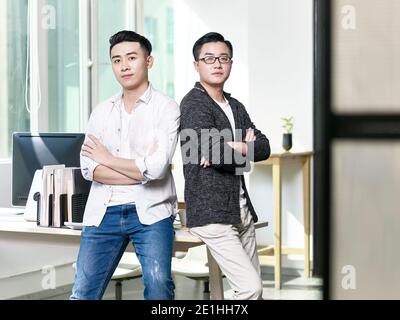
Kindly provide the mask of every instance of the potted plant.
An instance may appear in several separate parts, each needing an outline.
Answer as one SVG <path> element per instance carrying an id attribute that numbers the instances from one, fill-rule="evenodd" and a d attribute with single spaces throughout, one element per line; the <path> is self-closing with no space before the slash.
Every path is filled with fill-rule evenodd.
<path id="1" fill-rule="evenodd" d="M 281 118 L 283 122 L 282 127 L 283 127 L 285 131 L 283 135 L 283 137 L 282 146 L 285 151 L 289 151 L 292 147 L 292 137 L 293 121 L 293 117 L 287 118 Z"/>

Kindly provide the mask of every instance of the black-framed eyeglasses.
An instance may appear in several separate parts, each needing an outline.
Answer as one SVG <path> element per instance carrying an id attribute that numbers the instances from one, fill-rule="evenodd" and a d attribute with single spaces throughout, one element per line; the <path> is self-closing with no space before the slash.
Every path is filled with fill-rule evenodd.
<path id="1" fill-rule="evenodd" d="M 207 56 L 199 59 L 199 61 L 204 61 L 204 63 L 209 64 L 214 64 L 217 59 L 221 64 L 226 64 L 230 62 L 231 61 L 231 57 L 227 56 L 223 55 L 225 56 L 218 56 L 220 57 L 212 56 Z"/>

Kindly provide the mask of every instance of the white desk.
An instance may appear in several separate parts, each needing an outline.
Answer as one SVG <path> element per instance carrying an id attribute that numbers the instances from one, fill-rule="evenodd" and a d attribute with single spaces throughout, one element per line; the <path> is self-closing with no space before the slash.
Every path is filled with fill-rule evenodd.
<path id="1" fill-rule="evenodd" d="M 23 255 L 24 244 L 30 248 L 37 248 L 33 250 L 43 250 L 47 246 L 64 248 L 67 247 L 75 247 L 77 252 L 79 247 L 81 231 L 63 228 L 52 228 L 38 227 L 35 222 L 28 222 L 24 220 L 22 215 L 15 216 L 9 215 L 3 215 L 0 218 L 0 246 L 5 246 L 9 243 L 18 243 L 21 251 L 15 253 Z M 214 259 L 209 254 L 208 259 L 210 271 L 210 290 L 212 299 L 223 299 L 223 295 L 222 278 L 220 270 Z M 193 236 L 185 229 L 177 229 L 175 237 L 174 250 L 186 250 L 191 247 L 203 244 L 199 239 Z M 48 261 L 43 261 L 43 264 L 48 264 Z"/>
<path id="2" fill-rule="evenodd" d="M 59 247 L 64 249 L 69 247 L 69 257 L 78 251 L 81 231 L 62 228 L 50 228 L 38 227 L 35 222 L 28 222 L 23 219 L 23 215 L 2 214 L 0 217 L 0 247 L 11 243 L 15 249 L 16 254 L 21 254 L 29 248 L 39 253 L 42 250 L 50 249 L 55 251 Z M 208 263 L 210 271 L 210 283 L 211 299 L 216 299 L 220 300 L 224 299 L 221 271 L 216 262 L 208 251 Z M 186 228 L 178 228 L 175 235 L 174 250 L 185 251 L 189 248 L 203 244 L 201 240 L 189 233 Z M 36 263 L 39 265 L 35 266 L 40 269 L 41 266 L 54 263 L 54 261 L 45 261 L 37 259 Z M 257 223 L 257 228 L 264 227 L 268 223 Z M 59 263 L 66 262 L 60 253 Z M 18 269 L 15 273 L 18 274 Z"/>
<path id="3" fill-rule="evenodd" d="M 50 228 L 38 227 L 35 222 L 28 222 L 24 220 L 22 215 L 0 215 L 0 246 L 7 245 L 7 243 L 19 244 L 17 254 L 23 255 L 23 249 L 26 244 L 37 249 L 34 250 L 45 250 L 46 246 L 54 248 L 59 247 L 69 247 L 78 251 L 81 231 L 62 228 Z M 208 262 L 210 273 L 210 283 L 211 299 L 216 299 L 220 300 L 224 299 L 223 292 L 222 277 L 221 272 L 216 262 L 208 251 Z M 174 246 L 174 250 L 184 251 L 191 247 L 201 245 L 202 241 L 190 234 L 186 228 L 178 228 L 176 231 Z M 267 223 L 257 223 L 256 228 L 267 226 Z M 41 261 L 42 264 L 47 264 L 47 261 Z"/>

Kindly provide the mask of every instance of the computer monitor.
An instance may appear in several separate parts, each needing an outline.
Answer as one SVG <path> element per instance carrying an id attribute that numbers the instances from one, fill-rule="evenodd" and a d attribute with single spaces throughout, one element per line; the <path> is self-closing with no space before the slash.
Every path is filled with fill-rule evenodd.
<path id="1" fill-rule="evenodd" d="M 81 147 L 84 141 L 85 135 L 82 133 L 13 133 L 13 140 L 12 163 L 12 205 L 20 207 L 26 206 L 27 201 L 32 181 L 36 170 L 41 169 L 45 165 L 65 164 L 66 167 L 80 167 L 80 157 Z"/>

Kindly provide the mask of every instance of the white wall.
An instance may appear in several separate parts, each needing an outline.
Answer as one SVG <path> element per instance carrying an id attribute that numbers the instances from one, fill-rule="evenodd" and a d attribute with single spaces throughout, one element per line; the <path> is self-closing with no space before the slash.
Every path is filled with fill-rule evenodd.
<path id="1" fill-rule="evenodd" d="M 256 124 L 269 138 L 273 150 L 281 150 L 282 130 L 280 117 L 294 116 L 293 141 L 293 150 L 312 150 L 313 144 L 313 8 L 312 0 L 259 0 L 257 4 L 249 7 L 249 93 L 249 111 Z M 301 165 L 296 162 L 285 167 L 282 174 L 283 191 L 282 206 L 282 219 L 283 245 L 301 247 L 304 242 L 303 231 L 302 182 Z M 273 221 L 272 190 L 271 170 L 256 168 L 250 178 L 250 190 L 256 210 L 269 221 Z M 283 265 L 302 267 L 302 263 L 294 263 L 303 257 L 290 256 L 283 259 Z M 267 243 L 273 243 L 273 229 L 271 224 L 266 236 Z"/>
<path id="2" fill-rule="evenodd" d="M 294 150 L 311 150 L 313 145 L 313 102 L 312 98 L 313 76 L 313 17 L 312 0 L 254 0 L 250 1 L 238 0 L 223 0 L 217 1 L 175 0 L 175 18 L 176 22 L 175 37 L 176 46 L 175 50 L 177 70 L 175 76 L 176 95 L 178 103 L 192 87 L 198 77 L 193 67 L 192 46 L 199 37 L 210 31 L 216 31 L 221 33 L 232 42 L 234 49 L 232 73 L 225 89 L 245 104 L 254 122 L 269 138 L 273 150 L 280 150 L 282 136 L 281 117 L 294 116 L 295 124 L 293 132 L 294 138 Z M 283 245 L 302 247 L 303 243 L 302 177 L 299 164 L 294 163 L 286 168 L 283 173 Z M 273 217 L 271 168 L 260 169 L 256 167 L 250 176 L 250 193 L 256 209 L 261 219 L 269 221 L 270 227 L 257 231 L 258 241 L 263 244 L 273 244 Z M 179 149 L 175 156 L 176 169 L 174 173 L 179 197 L 183 198 L 183 180 Z M 302 263 L 283 260 L 284 265 L 302 267 Z M 297 257 L 288 257 L 295 261 Z"/>

